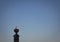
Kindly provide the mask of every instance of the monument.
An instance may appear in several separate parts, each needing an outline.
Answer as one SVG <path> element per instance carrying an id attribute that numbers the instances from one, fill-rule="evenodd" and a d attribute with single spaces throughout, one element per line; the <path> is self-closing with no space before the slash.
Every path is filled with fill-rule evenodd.
<path id="1" fill-rule="evenodd" d="M 17 26 L 14 30 L 15 34 L 14 35 L 14 42 L 19 42 L 19 34 L 18 36 L 19 29 L 17 29 Z"/>

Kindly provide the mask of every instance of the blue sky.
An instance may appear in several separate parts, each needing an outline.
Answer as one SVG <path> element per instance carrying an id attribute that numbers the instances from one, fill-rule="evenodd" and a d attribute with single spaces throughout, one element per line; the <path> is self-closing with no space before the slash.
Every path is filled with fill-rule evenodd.
<path id="1" fill-rule="evenodd" d="M 60 20 L 59 15 L 60 17 L 59 13 L 60 15 L 59 11 L 60 13 L 60 1 L 58 0 L 34 0 L 36 1 L 32 0 L 8 0 L 4 1 L 0 0 L 0 42 L 13 42 L 13 39 L 14 31 L 13 31 L 16 26 L 18 26 L 19 30 L 20 30 L 19 35 L 21 35 L 20 38 L 20 42 L 59 42 L 60 40 L 59 41 L 60 35 L 59 37 L 60 33 Z M 21 28 L 23 29 L 20 29 Z"/>

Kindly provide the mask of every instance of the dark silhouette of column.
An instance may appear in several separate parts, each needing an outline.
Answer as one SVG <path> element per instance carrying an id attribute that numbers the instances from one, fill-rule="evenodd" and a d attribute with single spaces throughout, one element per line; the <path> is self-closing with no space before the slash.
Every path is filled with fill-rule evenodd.
<path id="1" fill-rule="evenodd" d="M 19 34 L 18 36 L 19 29 L 17 29 L 17 26 L 14 30 L 15 34 L 14 35 L 14 42 L 19 42 Z"/>

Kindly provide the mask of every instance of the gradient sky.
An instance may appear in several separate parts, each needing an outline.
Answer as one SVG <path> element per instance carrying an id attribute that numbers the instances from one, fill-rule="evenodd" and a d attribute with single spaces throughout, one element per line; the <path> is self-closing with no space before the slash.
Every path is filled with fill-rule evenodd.
<path id="1" fill-rule="evenodd" d="M 20 42 L 60 42 L 60 1 L 58 0 L 3 0 L 5 1 L 1 0 L 0 1 L 0 42 L 13 42 L 13 39 L 14 31 L 13 31 L 16 26 L 18 26 L 18 27 L 20 31 L 19 33 L 20 37 Z"/>

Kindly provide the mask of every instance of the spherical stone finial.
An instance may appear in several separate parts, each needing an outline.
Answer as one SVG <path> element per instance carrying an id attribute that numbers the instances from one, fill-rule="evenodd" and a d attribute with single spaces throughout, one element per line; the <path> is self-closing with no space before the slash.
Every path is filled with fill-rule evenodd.
<path id="1" fill-rule="evenodd" d="M 16 25 L 16 28 L 14 30 L 15 33 L 18 33 L 19 32 L 19 28 L 18 30 Z"/>

